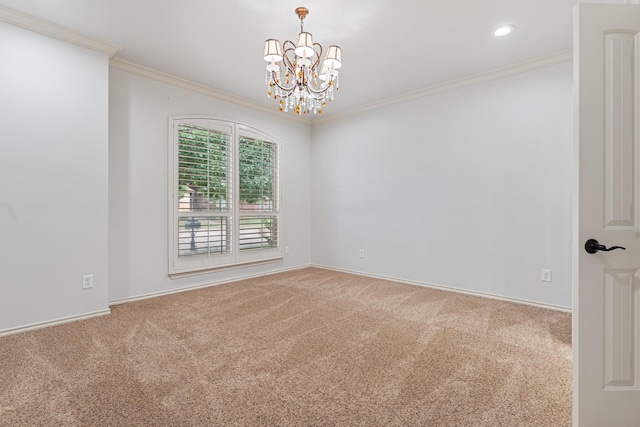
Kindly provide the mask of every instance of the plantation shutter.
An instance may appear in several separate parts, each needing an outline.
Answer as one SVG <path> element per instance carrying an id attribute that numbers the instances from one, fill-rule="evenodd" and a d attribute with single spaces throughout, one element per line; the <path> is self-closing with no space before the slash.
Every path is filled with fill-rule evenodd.
<path id="1" fill-rule="evenodd" d="M 244 264 L 282 259 L 281 238 L 279 166 L 280 145 L 268 135 L 251 127 L 227 121 L 210 118 L 181 116 L 169 118 L 171 135 L 168 154 L 169 182 L 169 275 L 173 277 Z"/>
<path id="2" fill-rule="evenodd" d="M 232 223 L 231 207 L 232 203 L 232 142 L 230 133 L 189 124 L 178 124 L 178 199 L 177 203 L 178 239 L 178 256 L 182 258 L 198 255 L 212 255 L 229 253 L 231 249 Z"/>
<path id="3" fill-rule="evenodd" d="M 277 248 L 279 244 L 279 201 L 278 170 L 278 146 L 274 143 L 241 135 L 239 142 L 239 250 L 244 251 L 260 249 Z"/>

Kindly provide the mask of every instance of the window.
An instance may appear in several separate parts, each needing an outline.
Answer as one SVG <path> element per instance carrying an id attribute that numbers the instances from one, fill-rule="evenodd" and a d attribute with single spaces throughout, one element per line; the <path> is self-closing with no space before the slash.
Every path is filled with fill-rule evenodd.
<path id="1" fill-rule="evenodd" d="M 230 122 L 205 118 L 174 117 L 170 119 L 169 188 L 170 192 L 169 275 L 176 275 L 245 263 L 276 259 L 282 256 L 280 243 L 279 145 L 272 137 L 246 126 Z"/>

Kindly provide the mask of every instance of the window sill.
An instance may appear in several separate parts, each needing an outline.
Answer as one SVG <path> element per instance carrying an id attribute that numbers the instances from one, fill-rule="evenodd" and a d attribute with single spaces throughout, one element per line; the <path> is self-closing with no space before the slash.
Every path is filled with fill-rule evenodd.
<path id="1" fill-rule="evenodd" d="M 194 269 L 179 271 L 172 271 L 168 274 L 171 279 L 176 279 L 193 276 L 208 274 L 223 271 L 227 271 L 245 268 L 251 266 L 274 263 L 283 260 L 284 256 L 282 255 L 275 256 L 258 260 L 250 260 L 228 264 L 224 264 L 203 268 Z"/>

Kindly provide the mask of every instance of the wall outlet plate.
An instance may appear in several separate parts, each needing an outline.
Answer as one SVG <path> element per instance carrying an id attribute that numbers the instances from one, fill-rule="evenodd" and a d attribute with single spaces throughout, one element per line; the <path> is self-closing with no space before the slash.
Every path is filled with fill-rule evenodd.
<path id="1" fill-rule="evenodd" d="M 82 288 L 85 289 L 93 288 L 93 275 L 91 274 L 87 274 L 89 275 L 83 275 L 82 282 Z"/>
<path id="2" fill-rule="evenodd" d="M 541 280 L 544 282 L 551 282 L 552 280 L 552 270 L 546 269 L 542 269 Z"/>

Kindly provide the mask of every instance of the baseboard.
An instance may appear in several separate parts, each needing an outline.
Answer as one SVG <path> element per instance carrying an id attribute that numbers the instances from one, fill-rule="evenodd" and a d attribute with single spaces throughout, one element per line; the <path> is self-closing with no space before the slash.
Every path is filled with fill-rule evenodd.
<path id="1" fill-rule="evenodd" d="M 173 290 L 141 295 L 117 300 L 110 301 L 108 305 L 117 305 L 182 292 L 230 283 L 292 271 L 313 267 L 383 280 L 387 280 L 410 285 L 432 288 L 464 294 L 511 302 L 564 312 L 572 312 L 572 308 L 541 303 L 533 301 L 468 290 L 447 286 L 407 280 L 389 276 L 371 274 L 359 271 L 338 268 L 315 264 L 304 264 L 297 266 L 260 273 L 241 276 L 235 278 L 208 282 Z M 48 327 L 110 314 L 111 310 L 107 309 L 35 323 L 18 327 L 0 330 L 0 337 Z"/>
<path id="2" fill-rule="evenodd" d="M 454 292 L 469 295 L 516 303 L 543 308 L 558 311 L 571 313 L 572 309 L 569 307 L 560 306 L 521 299 L 486 293 L 447 286 L 414 281 L 387 276 L 370 274 L 363 272 L 332 267 L 316 264 L 311 264 L 312 267 L 351 274 L 378 279 L 385 280 L 411 285 L 431 288 Z"/>
<path id="3" fill-rule="evenodd" d="M 108 301 L 110 306 L 143 300 L 151 298 L 173 294 L 193 290 L 230 283 L 261 277 L 268 276 L 275 274 L 298 270 L 310 267 L 312 264 L 304 264 L 293 267 L 280 269 L 259 273 L 241 276 L 236 277 L 232 279 L 224 279 L 217 281 L 209 281 L 177 289 L 146 294 L 120 299 Z"/>
<path id="4" fill-rule="evenodd" d="M 0 331 L 0 337 L 34 330 L 71 322 L 110 314 L 111 311 L 108 307 L 107 309 L 71 316 L 35 323 L 30 324 L 23 326 L 1 330 Z"/>
<path id="5" fill-rule="evenodd" d="M 235 278 L 203 283 L 178 289 L 148 294 L 140 295 L 128 298 L 110 301 L 109 305 L 116 305 L 182 292 L 230 283 L 287 272 L 307 268 L 312 264 L 304 264 L 293 267 L 279 269 L 261 273 L 240 276 Z M 30 324 L 18 327 L 0 330 L 0 337 L 29 331 L 48 327 L 110 314 L 112 310 L 108 309 L 71 316 Z"/>

